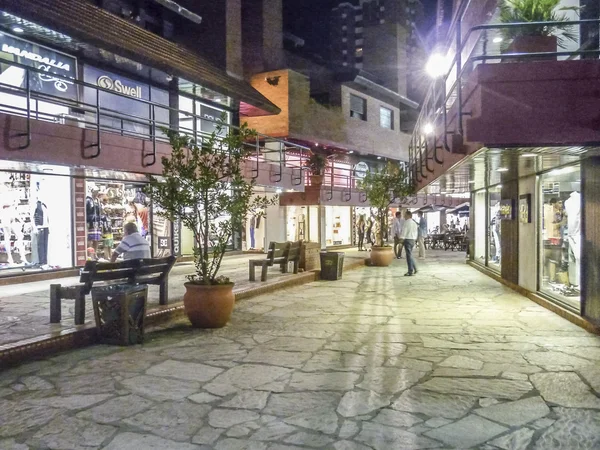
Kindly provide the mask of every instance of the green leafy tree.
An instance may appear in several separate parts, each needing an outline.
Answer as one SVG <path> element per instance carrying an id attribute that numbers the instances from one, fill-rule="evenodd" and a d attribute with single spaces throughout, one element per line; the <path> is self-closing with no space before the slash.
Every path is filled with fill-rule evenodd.
<path id="1" fill-rule="evenodd" d="M 540 22 L 563 22 L 571 19 L 563 12 L 569 10 L 579 12 L 580 8 L 576 7 L 568 7 L 558 8 L 562 0 L 502 0 L 500 4 L 500 22 L 505 23 Z M 507 40 L 510 41 L 519 36 L 549 36 L 556 35 L 558 44 L 561 48 L 565 48 L 568 41 L 577 42 L 577 36 L 573 31 L 573 26 L 569 25 L 539 25 L 507 28 L 502 30 L 503 37 Z"/>
<path id="2" fill-rule="evenodd" d="M 161 178 L 149 176 L 150 182 L 146 190 L 157 207 L 156 213 L 172 221 L 178 220 L 194 233 L 194 257 L 196 273 L 188 277 L 190 282 L 207 285 L 229 283 L 229 278 L 217 276 L 227 247 L 235 231 L 241 229 L 249 214 L 253 212 L 258 215 L 269 205 L 275 203 L 277 199 L 268 200 L 264 195 L 252 198 L 254 181 L 248 181 L 244 176 L 244 161 L 256 150 L 245 143 L 256 137 L 256 132 L 245 125 L 238 129 L 228 128 L 221 119 L 212 134 L 197 144 L 190 136 L 167 130 L 172 148 L 171 154 L 162 158 L 163 169 Z"/>
<path id="3" fill-rule="evenodd" d="M 359 188 L 364 190 L 370 205 L 377 209 L 377 220 L 380 226 L 376 238 L 378 246 L 383 246 L 385 228 L 389 209 L 391 205 L 406 198 L 408 196 L 414 193 L 414 189 L 412 185 L 409 181 L 406 173 L 402 165 L 396 162 L 388 162 L 380 169 L 368 172 L 363 180 L 360 181 Z"/>

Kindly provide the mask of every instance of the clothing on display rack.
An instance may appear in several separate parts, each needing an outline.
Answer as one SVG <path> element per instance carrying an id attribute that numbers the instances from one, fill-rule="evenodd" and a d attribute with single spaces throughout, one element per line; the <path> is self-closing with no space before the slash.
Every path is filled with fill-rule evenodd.
<path id="1" fill-rule="evenodd" d="M 36 232 L 38 264 L 43 265 L 48 264 L 48 248 L 49 226 L 48 210 L 45 203 L 38 200 L 36 206 L 34 213 L 34 224 Z"/>

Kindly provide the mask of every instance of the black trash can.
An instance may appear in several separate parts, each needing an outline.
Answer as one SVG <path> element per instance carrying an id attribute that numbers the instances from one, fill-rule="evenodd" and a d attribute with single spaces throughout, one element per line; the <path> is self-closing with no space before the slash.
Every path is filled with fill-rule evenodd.
<path id="1" fill-rule="evenodd" d="M 101 343 L 119 345 L 131 345 L 142 343 L 144 339 L 144 319 L 146 311 L 148 292 L 148 285 L 125 285 L 104 286 L 92 289 L 92 296 L 95 320 Z"/>
<path id="2" fill-rule="evenodd" d="M 343 267 L 344 261 L 344 252 L 321 252 L 320 254 L 321 272 L 320 276 L 322 280 L 332 280 L 330 281 L 338 280 L 342 278 Z"/>

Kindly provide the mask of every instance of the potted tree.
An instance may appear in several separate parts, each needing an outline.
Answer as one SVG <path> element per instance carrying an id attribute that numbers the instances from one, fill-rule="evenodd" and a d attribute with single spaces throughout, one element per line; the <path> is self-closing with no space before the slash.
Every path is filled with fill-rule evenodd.
<path id="1" fill-rule="evenodd" d="M 255 132 L 244 125 L 239 129 L 232 129 L 220 121 L 211 135 L 198 144 L 189 136 L 180 134 L 171 130 L 167 131 L 172 148 L 171 154 L 162 158 L 162 175 L 161 179 L 151 176 L 147 190 L 156 206 L 156 213 L 172 221 L 178 220 L 192 232 L 194 237 L 194 251 L 195 273 L 189 276 L 184 297 L 185 312 L 194 327 L 209 328 L 223 327 L 229 320 L 234 304 L 233 283 L 226 277 L 218 275 L 226 249 L 234 234 L 245 222 L 250 211 L 263 209 L 274 202 L 264 197 L 255 197 L 252 201 L 253 182 L 243 177 L 244 162 L 253 150 L 244 143 L 255 136 Z"/>
<path id="2" fill-rule="evenodd" d="M 311 174 L 311 186 L 319 187 L 322 185 L 325 172 L 328 162 L 327 158 L 321 154 L 313 152 L 309 158 L 306 162 L 306 167 L 310 170 Z"/>
<path id="3" fill-rule="evenodd" d="M 398 162 L 389 162 L 379 170 L 367 172 L 366 176 L 359 183 L 359 188 L 365 191 L 368 200 L 371 206 L 377 210 L 377 215 L 376 220 L 378 224 L 376 236 L 376 243 L 371 250 L 371 264 L 375 266 L 381 266 L 385 267 L 391 264 L 394 256 L 392 247 L 388 245 L 384 245 L 384 238 L 389 208 L 393 204 L 401 199 L 406 197 L 414 192 L 413 186 L 409 182 L 404 169 Z"/>
<path id="4" fill-rule="evenodd" d="M 503 45 L 503 51 L 514 53 L 556 52 L 558 47 L 565 48 L 569 40 L 576 43 L 577 37 L 571 25 L 550 25 L 521 26 L 502 29 Z M 503 0 L 500 4 L 500 22 L 506 23 L 551 22 L 561 22 L 570 20 L 568 16 L 563 12 L 568 10 L 579 11 L 578 7 L 567 7 L 559 8 L 560 0 Z"/>

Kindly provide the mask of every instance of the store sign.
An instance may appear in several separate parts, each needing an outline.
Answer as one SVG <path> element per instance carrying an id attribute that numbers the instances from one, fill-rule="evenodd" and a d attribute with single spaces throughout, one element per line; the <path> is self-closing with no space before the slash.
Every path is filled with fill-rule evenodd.
<path id="1" fill-rule="evenodd" d="M 180 220 L 176 220 L 172 225 L 173 229 L 172 231 L 173 239 L 173 255 L 176 256 L 180 256 L 181 254 L 181 224 Z"/>
<path id="2" fill-rule="evenodd" d="M 354 167 L 354 174 L 355 178 L 360 179 L 364 179 L 369 171 L 369 167 L 367 163 L 365 162 L 358 162 Z"/>
<path id="3" fill-rule="evenodd" d="M 114 79 L 107 75 L 103 75 L 97 78 L 96 83 L 99 87 L 136 98 L 141 99 L 143 98 L 142 90 L 142 86 L 132 86 L 125 83 L 118 79 Z"/>
<path id="4" fill-rule="evenodd" d="M 29 72 L 29 86 L 33 91 L 46 93 L 52 95 L 58 95 L 72 99 L 77 99 L 77 94 L 74 83 L 65 78 L 76 78 L 76 59 L 39 45 L 0 33 L 0 46 L 3 60 L 10 60 L 37 69 L 42 72 Z M 27 86 L 27 78 L 24 74 L 25 70 L 12 66 L 5 67 L 4 63 L 1 67 L 0 82 L 6 85 L 23 88 Z M 19 69 L 22 73 L 19 77 Z"/>
<path id="5" fill-rule="evenodd" d="M 65 71 L 70 73 L 70 64 L 55 60 L 55 59 L 32 52 L 30 52 L 24 49 L 6 44 L 2 44 L 2 52 L 7 53 L 39 63 Z"/>
<path id="6" fill-rule="evenodd" d="M 200 116 L 204 119 L 208 120 L 201 120 L 201 131 L 210 134 L 216 131 L 218 125 L 216 122 L 222 117 L 223 111 L 203 105 L 200 105 Z M 226 133 L 223 129 L 221 134 Z"/>
<path id="7" fill-rule="evenodd" d="M 500 201 L 498 215 L 501 220 L 514 220 L 514 203 L 513 199 L 504 199 Z"/>
<path id="8" fill-rule="evenodd" d="M 168 237 L 158 237 L 158 248 L 161 249 L 169 249 L 170 247 L 170 238 Z"/>

